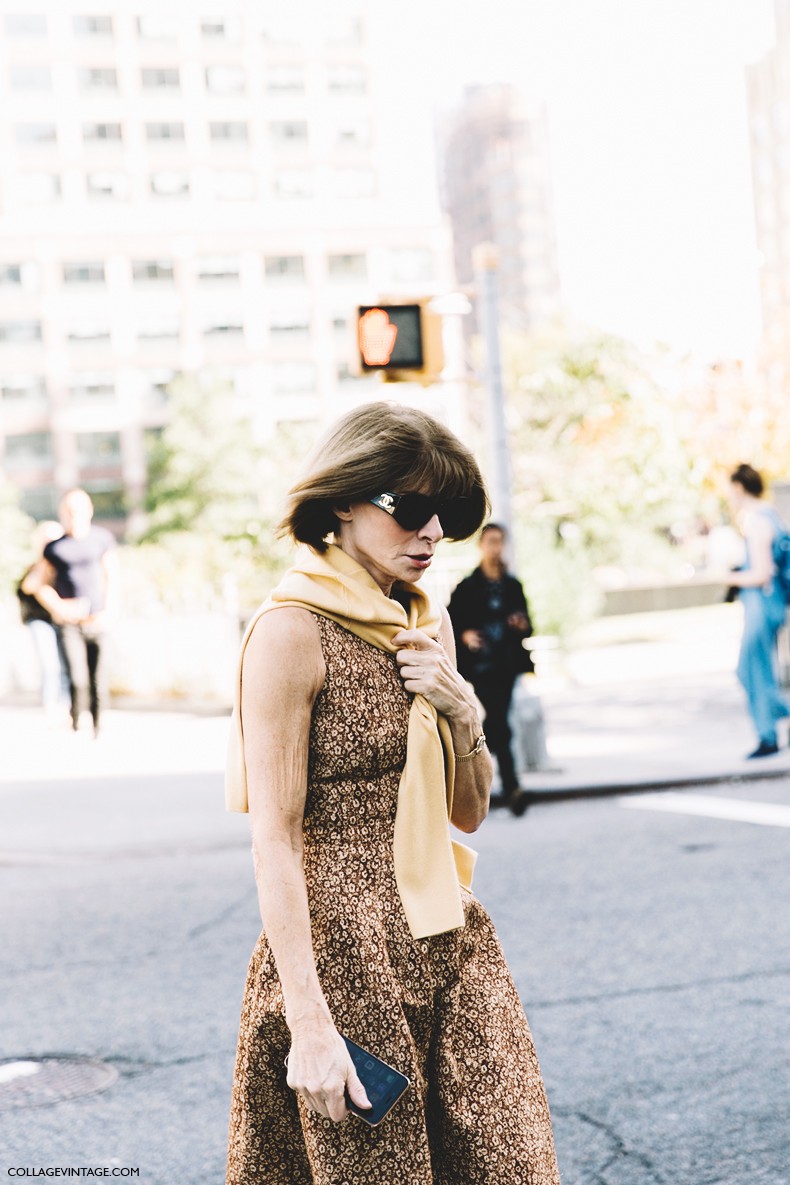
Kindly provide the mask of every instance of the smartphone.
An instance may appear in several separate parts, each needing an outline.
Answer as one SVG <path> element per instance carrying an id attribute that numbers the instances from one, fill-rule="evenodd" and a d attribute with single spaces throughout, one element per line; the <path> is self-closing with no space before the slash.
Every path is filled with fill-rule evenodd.
<path id="1" fill-rule="evenodd" d="M 346 1092 L 346 1105 L 350 1111 L 371 1126 L 377 1126 L 386 1116 L 410 1085 L 410 1079 L 368 1051 L 362 1048 L 346 1037 L 343 1037 L 354 1065 L 372 1106 L 366 1110 L 353 1103 Z"/>

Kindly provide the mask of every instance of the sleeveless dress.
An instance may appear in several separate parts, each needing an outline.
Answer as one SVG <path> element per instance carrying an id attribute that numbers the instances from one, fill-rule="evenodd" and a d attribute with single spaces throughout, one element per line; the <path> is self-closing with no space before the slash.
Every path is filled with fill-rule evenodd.
<path id="1" fill-rule="evenodd" d="M 326 681 L 315 703 L 310 736 L 308 786 L 304 820 L 304 862 L 318 975 L 337 1029 L 407 1075 L 412 1085 L 376 1129 L 352 1116 L 339 1125 L 315 1114 L 287 1087 L 284 1061 L 290 1046 L 281 987 L 268 941 L 262 932 L 251 958 L 243 1003 L 230 1117 L 227 1185 L 559 1185 L 548 1106 L 528 1025 L 491 921 L 473 895 L 462 889 L 465 927 L 425 939 L 414 940 L 407 925 L 396 886 L 392 850 L 399 778 L 404 764 L 410 697 L 403 687 L 394 658 L 324 617 L 316 615 L 326 667 Z"/>

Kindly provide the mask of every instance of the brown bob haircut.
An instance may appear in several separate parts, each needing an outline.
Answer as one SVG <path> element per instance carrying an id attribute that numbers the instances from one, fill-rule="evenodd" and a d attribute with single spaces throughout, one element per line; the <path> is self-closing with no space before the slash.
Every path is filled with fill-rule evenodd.
<path id="1" fill-rule="evenodd" d="M 489 501 L 480 470 L 471 452 L 440 422 L 418 409 L 382 401 L 359 406 L 334 424 L 312 454 L 302 478 L 289 492 L 286 513 L 277 531 L 322 552 L 327 548 L 327 536 L 339 527 L 332 507 L 368 500 L 385 491 L 400 494 L 419 492 L 442 498 L 464 498 L 468 512 L 453 539 L 465 539 L 473 535 L 489 513 Z"/>

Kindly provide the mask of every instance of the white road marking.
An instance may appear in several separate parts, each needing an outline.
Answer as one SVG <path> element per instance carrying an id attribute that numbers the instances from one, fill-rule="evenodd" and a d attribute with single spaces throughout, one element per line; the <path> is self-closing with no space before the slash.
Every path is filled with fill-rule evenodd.
<path id="1" fill-rule="evenodd" d="M 790 827 L 790 805 L 746 801 L 731 798 L 669 792 L 638 795 L 620 798 L 620 806 L 632 809 L 685 814 L 770 826 Z"/>

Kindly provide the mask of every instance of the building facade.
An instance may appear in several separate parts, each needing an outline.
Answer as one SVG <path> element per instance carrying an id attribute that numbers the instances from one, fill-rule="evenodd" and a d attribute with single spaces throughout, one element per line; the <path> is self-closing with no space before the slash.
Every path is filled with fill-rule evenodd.
<path id="1" fill-rule="evenodd" d="M 463 286 L 473 281 L 473 251 L 480 243 L 492 243 L 498 248 L 500 313 L 503 321 L 527 330 L 555 316 L 561 306 L 545 108 L 527 103 L 516 86 L 505 84 L 469 88 L 458 108 L 445 120 L 440 131 L 443 201 L 453 230 L 456 277 Z"/>
<path id="2" fill-rule="evenodd" d="M 760 289 L 763 324 L 762 357 L 770 388 L 775 391 L 785 388 L 790 380 L 790 0 L 775 0 L 776 45 L 759 61 L 747 69 L 747 84 L 756 230 L 760 259 Z"/>
<path id="3" fill-rule="evenodd" d="M 249 415 L 261 439 L 286 420 L 319 425 L 380 391 L 377 378 L 358 378 L 353 327 L 356 304 L 447 291 L 453 277 L 449 231 L 439 209 L 430 130 L 418 111 L 409 112 L 396 62 L 388 69 L 386 15 L 358 3 L 263 5 L 251 2 L 156 6 L 151 0 L 81 3 L 70 0 L 0 0 L 0 455 L 4 476 L 22 489 L 22 507 L 37 518 L 52 516 L 60 492 L 79 483 L 92 493 L 100 518 L 120 520 L 142 497 L 146 474 L 146 437 L 167 423 L 171 385 L 182 374 L 227 389 L 230 407 Z"/>

